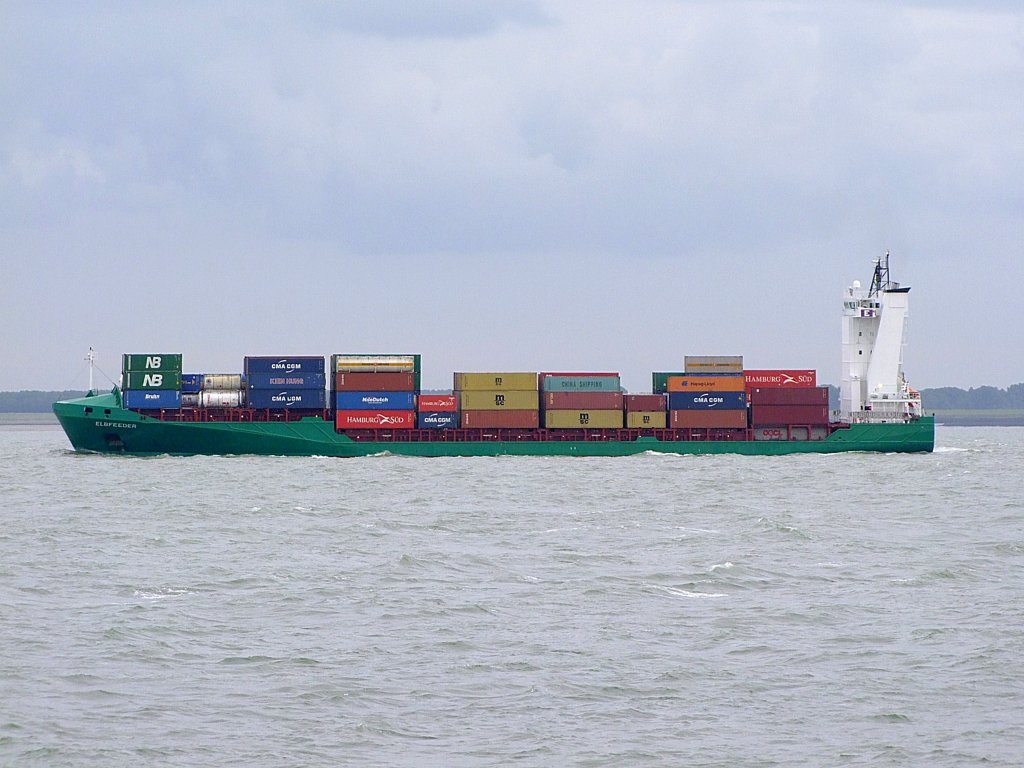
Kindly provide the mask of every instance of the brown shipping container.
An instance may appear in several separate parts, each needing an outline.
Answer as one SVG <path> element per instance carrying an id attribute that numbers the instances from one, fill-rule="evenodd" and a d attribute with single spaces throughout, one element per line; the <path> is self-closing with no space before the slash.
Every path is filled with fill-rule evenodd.
<path id="1" fill-rule="evenodd" d="M 816 387 L 816 371 L 812 369 L 784 369 L 754 370 L 748 369 L 743 372 L 748 388 L 761 387 Z"/>
<path id="2" fill-rule="evenodd" d="M 745 428 L 747 424 L 747 412 L 745 408 L 741 410 L 675 410 L 669 411 L 670 419 L 669 424 L 670 428 Z"/>
<path id="3" fill-rule="evenodd" d="M 667 423 L 667 412 L 664 410 L 656 411 L 628 411 L 626 414 L 626 427 L 631 428 L 654 428 L 656 429 L 665 428 Z"/>
<path id="4" fill-rule="evenodd" d="M 341 372 L 335 374 L 334 383 L 334 391 L 363 391 L 372 392 L 395 391 L 415 391 L 415 378 L 413 373 L 395 372 Z"/>
<path id="5" fill-rule="evenodd" d="M 739 356 L 684 356 L 684 370 L 686 374 L 729 373 L 743 373 L 743 357 Z"/>
<path id="6" fill-rule="evenodd" d="M 623 411 L 623 396 L 621 392 L 543 392 L 542 397 L 542 408 L 553 410 L 614 410 Z"/>
<path id="7" fill-rule="evenodd" d="M 745 391 L 746 387 L 745 379 L 742 374 L 732 374 L 728 375 L 716 375 L 670 376 L 667 380 L 667 392 L 685 392 L 697 390 L 706 391 Z"/>
<path id="8" fill-rule="evenodd" d="M 665 412 L 667 407 L 665 395 L 661 394 L 638 394 L 634 395 L 625 395 L 624 400 L 624 405 L 627 412 L 639 411 L 648 412 L 660 411 Z"/>
<path id="9" fill-rule="evenodd" d="M 478 390 L 538 390 L 538 376 L 536 372 L 455 372 L 454 377 L 454 384 L 453 389 L 457 391 Z"/>
<path id="10" fill-rule="evenodd" d="M 537 428 L 539 424 L 539 410 L 463 410 L 461 414 L 461 427 L 465 429 L 476 428 Z"/>
<path id="11" fill-rule="evenodd" d="M 583 428 L 606 429 L 618 429 L 623 427 L 623 411 L 619 410 L 547 410 L 544 414 L 544 427 L 551 429 L 576 429 Z"/>
<path id="12" fill-rule="evenodd" d="M 790 387 L 786 388 L 776 387 L 755 387 L 748 391 L 749 402 L 753 405 L 787 405 L 794 406 L 821 405 L 828 406 L 829 392 L 827 387 Z"/>
<path id="13" fill-rule="evenodd" d="M 539 406 L 539 394 L 537 390 L 528 391 L 520 390 L 494 390 L 490 391 L 478 390 L 467 390 L 459 393 L 460 405 L 463 410 L 537 410 Z"/>
<path id="14" fill-rule="evenodd" d="M 829 414 L 827 405 L 752 405 L 751 410 L 752 425 L 783 425 L 790 424 L 813 425 L 822 425 L 827 424 Z"/>

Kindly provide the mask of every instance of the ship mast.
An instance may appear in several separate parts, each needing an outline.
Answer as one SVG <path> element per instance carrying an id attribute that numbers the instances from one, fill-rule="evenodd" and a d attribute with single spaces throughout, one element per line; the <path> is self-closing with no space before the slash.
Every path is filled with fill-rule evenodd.
<path id="1" fill-rule="evenodd" d="M 889 269 L 889 252 L 886 251 L 884 258 L 875 260 L 874 272 L 868 296 L 873 297 L 877 296 L 884 291 L 889 289 L 891 284 Z"/>
<path id="2" fill-rule="evenodd" d="M 89 396 L 94 395 L 94 375 L 95 361 L 96 357 L 93 348 L 89 347 L 88 352 L 85 358 L 89 365 Z"/>

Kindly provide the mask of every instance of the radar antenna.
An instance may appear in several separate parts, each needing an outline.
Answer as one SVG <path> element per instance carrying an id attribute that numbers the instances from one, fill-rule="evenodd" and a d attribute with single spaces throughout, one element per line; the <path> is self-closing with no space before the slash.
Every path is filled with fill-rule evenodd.
<path id="1" fill-rule="evenodd" d="M 889 289 L 891 283 L 889 269 L 889 252 L 886 251 L 884 258 L 875 260 L 875 267 L 869 292 L 869 297 L 877 296 L 881 292 Z"/>

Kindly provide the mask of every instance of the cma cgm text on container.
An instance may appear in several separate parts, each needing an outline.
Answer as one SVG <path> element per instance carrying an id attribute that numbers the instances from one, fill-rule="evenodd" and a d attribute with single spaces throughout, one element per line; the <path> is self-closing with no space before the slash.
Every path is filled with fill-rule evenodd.
<path id="1" fill-rule="evenodd" d="M 243 369 L 246 374 L 325 374 L 325 358 L 321 356 L 282 357 L 268 356 L 246 356 L 243 361 Z"/>

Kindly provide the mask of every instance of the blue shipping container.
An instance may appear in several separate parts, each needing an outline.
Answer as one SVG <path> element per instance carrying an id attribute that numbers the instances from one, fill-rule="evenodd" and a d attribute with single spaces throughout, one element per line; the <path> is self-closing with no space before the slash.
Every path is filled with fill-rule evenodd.
<path id="1" fill-rule="evenodd" d="M 337 392 L 335 405 L 338 410 L 399 410 L 408 411 L 415 410 L 415 392 L 374 392 L 344 391 Z"/>
<path id="2" fill-rule="evenodd" d="M 703 391 L 672 392 L 668 394 L 668 410 L 737 410 L 746 408 L 747 400 L 745 392 L 716 391 Z"/>
<path id="3" fill-rule="evenodd" d="M 282 357 L 270 356 L 246 356 L 244 360 L 244 373 L 249 374 L 260 373 L 271 374 L 294 373 L 325 373 L 325 357 L 297 356 Z"/>
<path id="4" fill-rule="evenodd" d="M 250 408 L 265 409 L 324 409 L 327 403 L 326 392 L 322 389 L 286 389 L 274 388 L 272 389 L 253 389 L 248 391 L 248 404 Z"/>
<path id="5" fill-rule="evenodd" d="M 248 373 L 247 383 L 248 389 L 266 389 L 283 388 L 291 390 L 296 389 L 325 389 L 326 383 L 326 375 L 321 373 L 286 372 L 288 373 Z"/>
<path id="6" fill-rule="evenodd" d="M 458 412 L 419 412 L 417 419 L 417 427 L 421 429 L 435 428 L 438 429 L 454 429 L 460 427 L 460 420 Z"/>
<path id="7" fill-rule="evenodd" d="M 203 383 L 203 378 L 204 374 L 191 373 L 187 374 L 182 374 L 181 381 L 181 393 L 194 394 L 201 392 Z"/>
<path id="8" fill-rule="evenodd" d="M 125 408 L 136 410 L 147 409 L 179 409 L 181 405 L 181 392 L 176 390 L 130 390 L 122 392 L 122 403 Z"/>

